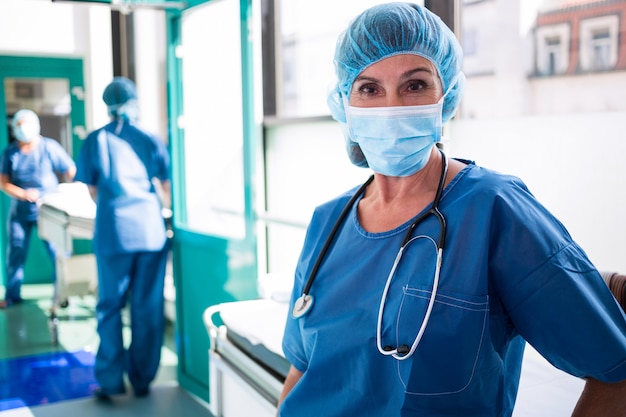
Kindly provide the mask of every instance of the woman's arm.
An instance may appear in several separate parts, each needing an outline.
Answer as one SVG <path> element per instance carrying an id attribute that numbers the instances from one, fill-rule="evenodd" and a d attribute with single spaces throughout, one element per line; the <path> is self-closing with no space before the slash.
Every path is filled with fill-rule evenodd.
<path id="1" fill-rule="evenodd" d="M 302 377 L 303 373 L 298 370 L 293 366 L 291 366 L 287 376 L 279 399 L 277 405 L 277 413 L 283 400 L 286 396 L 300 379 Z"/>
<path id="2" fill-rule="evenodd" d="M 7 195 L 16 199 L 21 200 L 32 202 L 36 202 L 39 197 L 39 191 L 36 189 L 24 189 L 12 183 L 9 176 L 5 174 L 0 174 L 0 189 L 6 193 Z"/>
<path id="3" fill-rule="evenodd" d="M 572 417 L 621 417 L 626 416 L 626 381 L 615 383 L 606 383 L 593 379 L 587 379 L 584 389 L 573 412 Z"/>
<path id="4" fill-rule="evenodd" d="M 66 182 L 72 182 L 75 176 L 76 172 L 76 168 L 75 166 L 71 166 L 63 176 L 63 180 Z"/>

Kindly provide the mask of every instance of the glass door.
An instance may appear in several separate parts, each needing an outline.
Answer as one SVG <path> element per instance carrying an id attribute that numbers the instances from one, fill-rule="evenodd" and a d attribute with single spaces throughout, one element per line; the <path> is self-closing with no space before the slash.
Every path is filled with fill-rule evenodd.
<path id="1" fill-rule="evenodd" d="M 256 279 L 257 267 L 252 185 L 258 132 L 252 113 L 254 108 L 251 53 L 252 45 L 251 27 L 252 0 L 221 0 L 203 2 L 187 9 L 170 20 L 170 72 L 167 77 L 172 80 L 169 105 L 171 129 L 172 177 L 174 223 L 173 262 L 176 284 L 179 379 L 182 387 L 208 400 L 208 359 L 209 337 L 201 316 L 207 307 L 220 303 L 257 297 Z"/>
<path id="2" fill-rule="evenodd" d="M 35 111 L 40 118 L 42 135 L 55 139 L 73 156 L 77 155 L 81 144 L 86 135 L 82 59 L 65 59 L 41 57 L 7 56 L 0 56 L 0 123 L 6 127 L 0 130 L 0 151 L 4 149 L 14 139 L 10 127 L 13 116 L 19 109 L 25 108 Z M 52 264 L 38 236 L 33 234 L 25 267 L 25 283 L 40 283 L 51 282 L 52 274 Z M 6 220 L 8 215 L 9 199 L 4 193 L 0 199 L 0 237 L 2 244 L 0 259 L 4 260 L 6 244 Z M 75 250 L 79 253 L 90 252 L 90 242 L 76 242 Z M 2 267 L 0 274 L 3 283 L 5 279 L 5 271 Z"/>
<path id="3" fill-rule="evenodd" d="M 5 102 L 9 141 L 14 140 L 10 126 L 14 114 L 20 109 L 31 109 L 39 116 L 42 135 L 56 140 L 72 155 L 71 116 L 71 105 L 69 85 L 69 80 L 65 79 L 45 78 L 20 78 L 6 77 L 4 81 Z"/>

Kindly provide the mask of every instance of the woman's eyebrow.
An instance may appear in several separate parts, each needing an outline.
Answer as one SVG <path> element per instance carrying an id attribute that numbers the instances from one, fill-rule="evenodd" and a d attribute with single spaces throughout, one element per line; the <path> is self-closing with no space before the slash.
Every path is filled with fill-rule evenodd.
<path id="1" fill-rule="evenodd" d="M 433 72 L 431 68 L 424 66 L 422 67 L 418 67 L 408 70 L 401 74 L 401 78 L 405 79 L 409 78 L 417 73 L 425 72 L 433 76 Z M 367 75 L 361 75 L 356 78 L 354 82 L 359 82 L 363 81 L 370 82 L 379 82 L 379 79 L 375 77 Z"/>
<path id="2" fill-rule="evenodd" d="M 358 81 L 374 82 L 378 82 L 379 81 L 378 78 L 370 76 L 359 75 L 354 81 L 355 84 Z"/>
<path id="3" fill-rule="evenodd" d="M 409 78 L 415 74 L 421 72 L 425 72 L 432 75 L 433 73 L 432 69 L 424 66 L 425 67 L 418 67 L 407 71 L 402 74 L 403 79 L 404 78 Z"/>

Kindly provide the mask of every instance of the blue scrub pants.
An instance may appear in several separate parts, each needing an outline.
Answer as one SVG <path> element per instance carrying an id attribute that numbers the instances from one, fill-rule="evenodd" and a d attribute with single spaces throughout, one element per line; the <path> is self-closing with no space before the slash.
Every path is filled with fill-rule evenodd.
<path id="1" fill-rule="evenodd" d="M 5 300 L 8 305 L 19 303 L 22 301 L 21 294 L 21 288 L 24 277 L 24 267 L 27 257 L 30 242 L 31 234 L 37 223 L 37 220 L 22 220 L 10 219 L 8 230 L 9 234 L 6 258 L 7 260 L 7 280 L 6 285 Z M 47 241 L 42 241 L 46 250 L 52 259 L 53 271 L 52 282 L 56 282 L 56 250 L 53 244 Z"/>
<path id="2" fill-rule="evenodd" d="M 103 392 L 110 395 L 125 393 L 124 374 L 125 371 L 136 395 L 148 394 L 149 386 L 155 377 L 159 366 L 165 327 L 164 306 L 164 282 L 169 246 L 166 244 L 163 250 L 155 252 L 143 252 L 102 255 L 97 255 L 98 280 L 97 327 L 100 340 L 94 369 L 96 378 Z M 122 331 L 123 326 L 121 312 L 128 300 L 130 301 L 131 337 L 129 348 L 125 350 Z"/>

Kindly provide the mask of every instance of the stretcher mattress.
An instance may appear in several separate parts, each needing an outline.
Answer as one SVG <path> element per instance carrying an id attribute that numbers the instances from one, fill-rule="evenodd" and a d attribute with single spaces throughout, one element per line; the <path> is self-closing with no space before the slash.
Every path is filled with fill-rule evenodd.
<path id="1" fill-rule="evenodd" d="M 285 321 L 288 316 L 288 303 L 267 299 L 244 301 L 220 304 L 217 309 L 225 330 L 219 336 L 213 335 L 213 347 L 219 353 L 221 348 L 219 338 L 227 338 L 229 346 L 234 346 L 273 376 L 282 384 L 290 366 L 283 355 L 281 345 Z M 584 380 L 574 377 L 555 368 L 536 352 L 531 346 L 527 344 L 525 352 L 517 401 L 513 417 L 563 417 L 570 416 L 584 385 Z M 235 361 L 230 361 L 233 367 L 244 366 Z"/>
<path id="2" fill-rule="evenodd" d="M 261 299 L 222 304 L 219 309 L 220 317 L 227 329 L 226 336 L 230 342 L 270 373 L 282 382 L 288 373 L 290 365 L 283 355 L 281 345 L 285 322 L 288 311 L 288 304 L 266 299 Z"/>
<path id="3" fill-rule="evenodd" d="M 39 232 L 42 238 L 52 241 L 63 248 L 68 238 L 91 239 L 93 235 L 94 221 L 96 213 L 96 206 L 90 196 L 86 185 L 82 183 L 64 183 L 59 185 L 56 192 L 47 195 L 39 202 L 39 216 L 38 220 Z M 63 233 L 59 235 L 59 229 Z"/>

